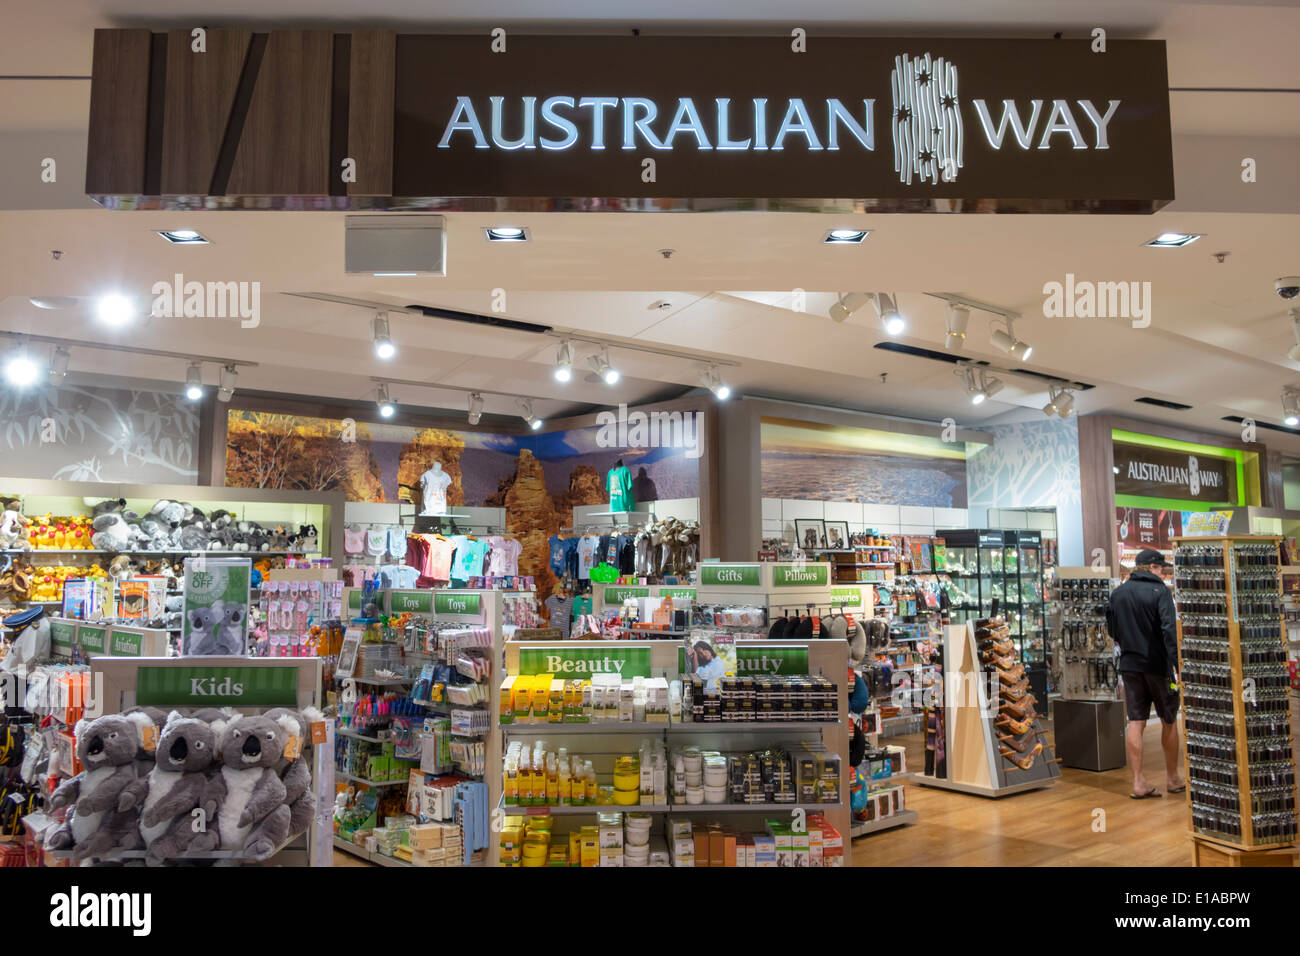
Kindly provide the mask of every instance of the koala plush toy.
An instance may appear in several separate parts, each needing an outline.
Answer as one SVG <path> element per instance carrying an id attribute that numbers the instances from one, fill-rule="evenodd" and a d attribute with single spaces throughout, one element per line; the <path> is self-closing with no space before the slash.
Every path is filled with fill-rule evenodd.
<path id="1" fill-rule="evenodd" d="M 227 723 L 214 725 L 218 735 L 218 749 L 222 763 L 220 771 L 211 777 L 204 805 L 214 807 L 221 849 L 244 852 L 248 858 L 259 861 L 268 858 L 288 837 L 292 813 L 285 801 L 287 790 L 277 770 L 287 754 L 296 757 L 301 745 L 299 720 L 289 713 L 282 713 L 278 719 L 261 716 L 237 716 Z"/>
<path id="2" fill-rule="evenodd" d="M 122 514 L 126 501 L 120 498 L 107 500 L 94 505 L 92 515 L 92 546 L 97 549 L 115 552 L 130 549 L 136 540 L 136 529 L 127 523 Z"/>
<path id="3" fill-rule="evenodd" d="M 316 801 L 311 786 L 311 773 L 307 743 L 310 739 L 310 724 L 324 719 L 323 713 L 315 708 L 309 707 L 301 711 L 284 708 L 275 708 L 267 711 L 264 716 L 276 720 L 287 715 L 297 722 L 300 743 L 299 752 L 291 757 L 292 750 L 286 752 L 276 768 L 286 789 L 285 801 L 290 811 L 289 837 L 296 836 L 309 828 L 315 815 Z"/>
<path id="4" fill-rule="evenodd" d="M 129 715 L 117 714 L 79 721 L 75 728 L 77 754 L 84 768 L 77 776 L 61 784 L 49 798 L 48 807 L 53 811 L 72 804 L 67 820 L 49 833 L 44 845 L 51 849 L 74 848 L 73 859 L 78 860 L 101 855 L 115 848 L 133 849 L 142 844 L 135 812 L 118 812 L 119 800 L 126 788 L 137 781 L 136 759 L 145 727 L 153 727 L 153 721 L 146 713 L 138 712 Z"/>
<path id="5" fill-rule="evenodd" d="M 147 777 L 139 779 L 124 791 L 119 801 L 119 809 L 140 808 L 140 832 L 151 864 L 155 865 L 188 851 L 206 852 L 216 848 L 218 837 L 212 805 L 202 806 L 209 794 L 208 770 L 216 757 L 216 736 L 212 726 L 205 720 L 185 717 L 174 711 L 168 714 L 154 754 L 155 762 Z M 204 827 L 194 827 L 193 811 L 201 809 L 206 815 Z"/>

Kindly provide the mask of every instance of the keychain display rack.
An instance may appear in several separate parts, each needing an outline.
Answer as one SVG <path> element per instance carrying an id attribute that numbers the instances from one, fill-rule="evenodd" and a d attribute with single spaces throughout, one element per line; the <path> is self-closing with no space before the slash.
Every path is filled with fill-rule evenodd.
<path id="1" fill-rule="evenodd" d="M 1064 567 L 1058 570 L 1056 584 L 1059 617 L 1051 656 L 1058 664 L 1062 676 L 1059 688 L 1062 697 L 1073 700 L 1110 700 L 1115 698 L 1118 675 L 1113 641 L 1108 632 L 1106 612 L 1113 584 L 1108 568 Z"/>
<path id="2" fill-rule="evenodd" d="M 1178 630 L 1185 727 L 1185 755 L 1189 792 L 1189 823 L 1197 865 L 1236 851 L 1272 851 L 1296 845 L 1297 828 L 1293 729 L 1290 718 L 1281 586 L 1279 538 L 1263 536 L 1174 537 L 1175 594 L 1179 615 Z"/>

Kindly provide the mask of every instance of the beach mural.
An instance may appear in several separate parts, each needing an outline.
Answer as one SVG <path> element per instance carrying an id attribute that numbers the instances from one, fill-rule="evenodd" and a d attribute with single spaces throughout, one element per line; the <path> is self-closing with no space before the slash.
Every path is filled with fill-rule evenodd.
<path id="1" fill-rule="evenodd" d="M 965 442 L 944 442 L 937 434 L 933 437 L 764 417 L 761 423 L 761 485 L 763 498 L 858 502 L 895 505 L 964 508 L 967 503 Z"/>
<path id="2" fill-rule="evenodd" d="M 680 447 L 613 448 L 600 445 L 600 429 L 595 427 L 521 436 L 358 422 L 230 409 L 227 419 L 226 486 L 234 487 L 284 488 L 343 492 L 348 501 L 391 502 L 418 500 L 418 477 L 437 460 L 451 477 L 447 505 L 501 507 L 507 511 L 507 529 L 522 542 L 520 573 L 536 575 L 542 594 L 550 591 L 548 538 L 571 522 L 573 506 L 607 504 L 606 474 L 620 457 L 633 475 L 633 499 L 639 503 L 662 499 L 699 497 L 699 462 Z"/>

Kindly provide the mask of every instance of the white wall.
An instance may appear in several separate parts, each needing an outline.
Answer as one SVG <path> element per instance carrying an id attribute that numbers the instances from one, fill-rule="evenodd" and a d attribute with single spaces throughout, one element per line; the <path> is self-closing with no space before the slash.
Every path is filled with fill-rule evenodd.
<path id="1" fill-rule="evenodd" d="M 767 538 L 783 538 L 790 541 L 796 540 L 794 520 L 799 518 L 847 521 L 850 533 L 871 529 L 887 534 L 932 535 L 939 528 L 969 528 L 967 509 L 960 508 L 941 508 L 811 500 L 763 498 L 762 503 L 762 537 Z"/>

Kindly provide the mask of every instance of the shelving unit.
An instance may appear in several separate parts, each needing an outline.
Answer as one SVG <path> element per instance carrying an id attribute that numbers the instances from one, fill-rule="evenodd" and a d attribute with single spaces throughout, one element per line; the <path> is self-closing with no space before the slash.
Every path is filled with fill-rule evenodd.
<path id="1" fill-rule="evenodd" d="M 1189 824 L 1195 865 L 1204 865 L 1211 856 L 1219 866 L 1227 856 L 1236 865 L 1266 865 L 1282 849 L 1297 846 L 1297 803 L 1294 779 L 1295 753 L 1286 664 L 1286 629 L 1282 601 L 1280 538 L 1264 536 L 1174 537 L 1175 596 L 1179 611 L 1178 634 L 1185 725 L 1184 754 L 1188 777 Z"/>
<path id="2" fill-rule="evenodd" d="M 616 754 L 634 751 L 642 738 L 657 736 L 666 746 L 674 738 L 694 741 L 712 738 L 709 746 L 722 752 L 749 751 L 780 742 L 835 753 L 841 761 L 840 803 L 798 804 L 776 803 L 750 804 L 650 804 L 598 806 L 501 806 L 507 814 L 575 817 L 603 812 L 632 812 L 705 818 L 719 815 L 760 818 L 799 812 L 823 814 L 844 837 L 845 866 L 850 864 L 850 834 L 847 692 L 838 694 L 836 721 L 736 721 L 691 723 L 671 722 L 513 723 L 500 726 L 499 740 L 508 737 L 540 739 L 550 745 L 563 746 L 592 760 L 599 778 L 607 781 Z M 679 641 L 593 641 L 550 643 L 508 640 L 505 645 L 506 674 L 521 674 L 521 650 L 587 651 L 622 664 L 618 672 L 624 676 L 679 676 Z M 807 673 L 823 675 L 836 682 L 842 692 L 847 669 L 847 644 L 833 641 L 781 642 L 783 646 L 807 647 Z M 768 642 L 737 640 L 737 648 L 771 646 Z M 499 794 L 503 748 L 495 753 Z M 582 677 L 582 673 L 564 672 L 563 676 Z"/>

